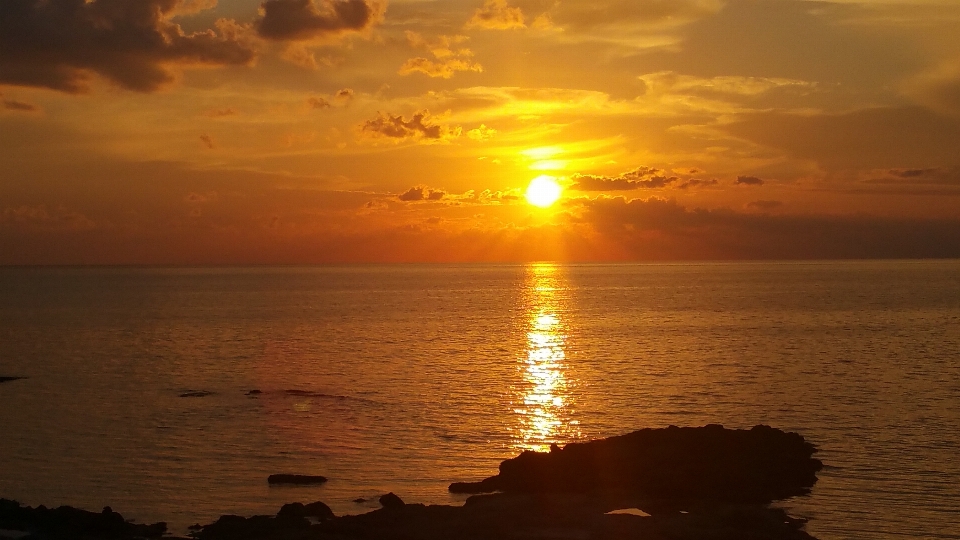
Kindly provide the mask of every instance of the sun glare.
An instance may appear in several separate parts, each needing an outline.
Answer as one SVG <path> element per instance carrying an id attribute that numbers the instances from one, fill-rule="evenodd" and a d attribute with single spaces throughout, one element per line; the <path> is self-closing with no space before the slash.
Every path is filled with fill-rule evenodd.
<path id="1" fill-rule="evenodd" d="M 549 207 L 559 199 L 562 189 L 554 177 L 543 175 L 532 180 L 526 190 L 525 197 L 530 204 L 543 208 Z"/>

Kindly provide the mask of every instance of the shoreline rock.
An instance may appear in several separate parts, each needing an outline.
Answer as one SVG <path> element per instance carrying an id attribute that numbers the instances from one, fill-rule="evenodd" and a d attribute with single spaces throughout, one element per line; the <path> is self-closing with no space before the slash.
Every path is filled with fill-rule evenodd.
<path id="1" fill-rule="evenodd" d="M 132 540 L 136 538 L 157 539 L 163 536 L 167 529 L 166 523 L 161 522 L 150 525 L 129 523 L 118 513 L 106 506 L 100 513 L 86 511 L 68 506 L 49 509 L 42 505 L 35 508 L 21 505 L 15 501 L 0 498 L 0 529 L 31 533 L 25 538 L 40 538 L 48 540 L 75 539 Z"/>
<path id="2" fill-rule="evenodd" d="M 680 502 L 693 501 L 714 501 L 763 504 L 809 493 L 822 467 L 822 462 L 812 457 L 817 450 L 800 435 L 761 425 L 747 430 L 731 430 L 716 424 L 697 428 L 681 428 L 645 429 L 619 436 L 579 443 L 571 443 L 561 448 L 554 445 L 548 453 L 525 451 L 516 457 L 501 462 L 498 475 L 476 482 L 457 482 L 449 486 L 450 492 L 473 494 L 501 491 L 511 493 L 592 493 L 601 492 L 624 493 Z"/>

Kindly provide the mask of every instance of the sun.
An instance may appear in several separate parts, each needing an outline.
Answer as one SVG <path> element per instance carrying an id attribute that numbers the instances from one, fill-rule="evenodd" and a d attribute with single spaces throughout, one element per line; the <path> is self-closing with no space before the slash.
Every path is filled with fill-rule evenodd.
<path id="1" fill-rule="evenodd" d="M 543 208 L 549 207 L 557 201 L 560 197 L 562 189 L 553 176 L 543 175 L 532 180 L 526 190 L 525 197 L 530 204 Z"/>

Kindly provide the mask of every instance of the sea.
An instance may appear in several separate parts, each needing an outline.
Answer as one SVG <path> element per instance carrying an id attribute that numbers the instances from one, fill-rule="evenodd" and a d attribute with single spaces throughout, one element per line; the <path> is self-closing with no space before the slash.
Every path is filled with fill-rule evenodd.
<path id="1" fill-rule="evenodd" d="M 499 462 L 520 452 L 654 427 L 720 424 L 734 429 L 764 424 L 799 433 L 817 446 L 825 467 L 810 495 L 777 503 L 808 522 L 807 531 L 820 540 L 928 538 L 960 539 L 960 260 L 634 264 L 394 265 L 298 267 L 0 267 L 0 375 L 26 378 L 0 384 L 0 496 L 31 505 L 71 505 L 97 511 L 105 505 L 139 522 L 167 521 L 176 534 L 225 514 L 274 514 L 283 503 L 325 501 L 338 514 L 358 514 L 378 507 L 377 496 L 392 491 L 408 502 L 461 505 L 465 498 L 447 493 L 449 482 L 478 480 L 496 473 Z M 277 472 L 328 476 L 323 486 L 269 486 L 266 477 Z"/>

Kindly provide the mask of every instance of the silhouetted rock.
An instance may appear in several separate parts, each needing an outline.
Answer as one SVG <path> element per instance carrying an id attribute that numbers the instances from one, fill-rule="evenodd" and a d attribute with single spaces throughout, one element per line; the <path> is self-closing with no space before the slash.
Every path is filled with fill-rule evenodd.
<path id="1" fill-rule="evenodd" d="M 379 498 L 379 503 L 385 508 L 397 508 L 405 506 L 405 504 L 400 497 L 391 492 L 384 495 Z"/>
<path id="2" fill-rule="evenodd" d="M 67 506 L 51 509 L 41 506 L 36 508 L 24 507 L 15 501 L 0 499 L 0 529 L 30 532 L 32 538 L 40 538 L 48 540 L 85 539 L 124 540 L 138 538 L 160 538 L 166 531 L 166 523 L 158 523 L 150 525 L 127 523 L 119 513 L 113 512 L 110 507 L 105 507 L 101 513 L 90 512 Z"/>
<path id="3" fill-rule="evenodd" d="M 326 477 L 317 475 L 280 474 L 275 474 L 268 477 L 268 483 L 273 484 L 311 485 L 324 483 L 328 480 Z"/>
<path id="4" fill-rule="evenodd" d="M 206 391 L 189 391 L 179 395 L 179 397 L 184 398 L 200 398 L 209 396 L 214 394 L 214 392 Z"/>
<path id="5" fill-rule="evenodd" d="M 277 518 L 298 518 L 313 517 L 321 520 L 334 518 L 335 516 L 331 509 L 323 502 L 319 501 L 305 505 L 301 503 L 292 503 L 284 505 L 277 514 Z"/>
<path id="6" fill-rule="evenodd" d="M 262 394 L 262 391 L 258 389 L 254 389 L 247 392 L 246 395 L 250 396 L 254 396 Z"/>
<path id="7" fill-rule="evenodd" d="M 603 492 L 622 492 L 674 500 L 709 500 L 746 503 L 765 503 L 807 493 L 817 480 L 816 474 L 823 464 L 812 456 L 817 449 L 797 433 L 789 433 L 767 426 L 757 426 L 748 430 L 730 430 L 716 424 L 698 428 L 645 429 L 620 436 L 552 448 L 550 453 L 525 452 L 501 463 L 499 474 L 477 483 L 452 483 L 449 491 L 459 493 L 483 493 L 497 491 L 525 493 L 565 492 L 580 493 Z"/>
<path id="8" fill-rule="evenodd" d="M 360 497 L 358 498 L 353 500 L 352 502 L 359 504 L 361 504 L 367 502 L 367 499 L 363 498 L 364 497 Z"/>
<path id="9" fill-rule="evenodd" d="M 248 518 L 232 515 L 221 516 L 217 522 L 203 527 L 201 531 L 196 534 L 198 538 L 206 540 L 300 540 L 316 537 L 310 534 L 312 526 L 307 519 L 287 514 L 282 517 L 260 516 L 255 516 Z"/>
<path id="10" fill-rule="evenodd" d="M 14 381 L 19 380 L 26 379 L 26 377 L 6 376 L 0 376 L 0 383 L 2 383 Z"/>

